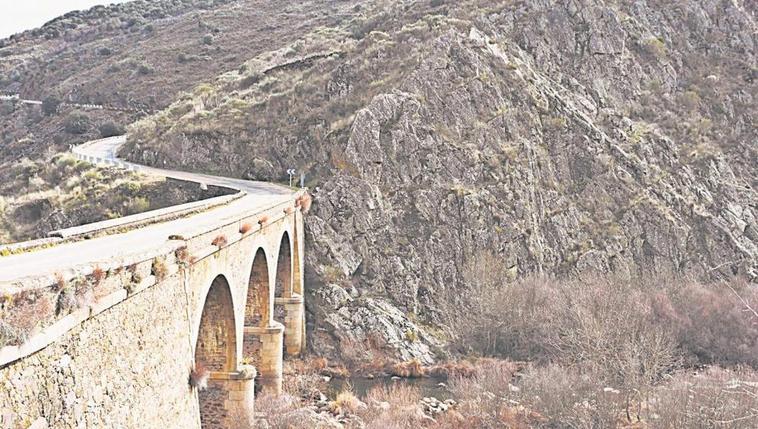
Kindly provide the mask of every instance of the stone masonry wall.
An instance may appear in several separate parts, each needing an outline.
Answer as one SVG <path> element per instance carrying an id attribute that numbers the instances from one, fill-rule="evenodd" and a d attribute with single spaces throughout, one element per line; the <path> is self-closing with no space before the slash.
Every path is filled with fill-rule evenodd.
<path id="1" fill-rule="evenodd" d="M 177 274 L 135 295 L 69 331 L 64 337 L 37 353 L 0 369 L 0 428 L 27 428 L 31 423 L 44 420 L 50 428 L 195 428 L 199 427 L 199 413 L 196 397 L 188 386 L 188 375 L 193 359 L 190 343 L 190 325 L 187 319 L 186 300 L 181 274 Z"/>
<path id="2" fill-rule="evenodd" d="M 207 429 L 223 429 L 228 416 L 228 412 L 224 406 L 228 396 L 227 386 L 221 380 L 209 380 L 208 384 L 208 388 L 198 393 L 200 402 L 202 404 L 201 411 L 202 428 Z"/>

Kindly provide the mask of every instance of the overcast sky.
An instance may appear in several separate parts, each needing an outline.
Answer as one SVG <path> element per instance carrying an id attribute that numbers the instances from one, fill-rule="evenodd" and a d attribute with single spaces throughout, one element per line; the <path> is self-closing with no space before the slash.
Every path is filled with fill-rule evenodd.
<path id="1" fill-rule="evenodd" d="M 5 38 L 11 35 L 22 31 L 39 27 L 50 20 L 73 10 L 79 10 L 86 9 L 99 4 L 123 3 L 129 0 L 0 0 L 0 38 Z"/>

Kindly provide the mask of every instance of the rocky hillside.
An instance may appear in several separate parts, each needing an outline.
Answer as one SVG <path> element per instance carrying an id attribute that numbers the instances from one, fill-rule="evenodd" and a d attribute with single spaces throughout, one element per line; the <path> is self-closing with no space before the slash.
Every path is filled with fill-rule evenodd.
<path id="1" fill-rule="evenodd" d="M 44 235 L 51 229 L 105 219 L 138 210 L 206 196 L 178 183 L 149 181 L 150 185 L 112 191 L 123 181 L 136 181 L 127 175 L 89 174 L 82 180 L 83 169 L 59 168 L 59 156 L 69 145 L 100 137 L 123 133 L 123 127 L 150 112 L 166 108 L 183 91 L 228 69 L 235 69 L 242 61 L 268 49 L 290 43 L 320 25 L 332 25 L 349 5 L 344 2 L 300 2 L 286 5 L 262 0 L 138 0 L 122 4 L 69 13 L 43 26 L 0 41 L 0 94 L 19 94 L 24 99 L 45 101 L 44 106 L 0 100 L 0 177 L 6 179 L 0 187 L 0 241 L 12 241 Z M 97 208 L 82 203 L 82 196 L 99 197 L 105 192 L 107 196 Z M 64 103 L 103 104 L 107 109 L 75 108 Z"/>
<path id="2" fill-rule="evenodd" d="M 341 0 L 292 2 L 253 0 L 142 0 L 65 15 L 42 27 L 0 42 L 0 90 L 31 99 L 105 104 L 129 111 L 80 111 L 3 103 L 0 118 L 0 163 L 4 172 L 57 169 L 55 154 L 74 144 L 135 121 L 125 155 L 141 162 L 256 179 L 284 180 L 287 167 L 304 171 L 316 201 L 308 220 L 307 268 L 312 348 L 356 360 L 367 359 L 369 347 L 430 362 L 445 339 L 439 328 L 440 310 L 461 299 L 477 267 L 496 265 L 510 280 L 538 273 L 565 276 L 596 270 L 628 276 L 662 272 L 712 279 L 737 275 L 756 281 L 758 269 L 756 86 L 756 3 L 742 0 L 668 1 L 573 0 L 556 2 L 464 0 Z M 6 206 L 37 205 L 26 196 L 45 174 L 4 187 Z M 112 178 L 92 175 L 71 188 L 86 195 Z M 73 214 L 76 200 L 60 202 Z M 345 334 L 335 337 L 333 327 L 343 327 Z"/>
<path id="3" fill-rule="evenodd" d="M 408 356 L 430 360 L 441 335 L 434 335 L 440 302 L 464 293 L 468 268 L 493 255 L 512 279 L 535 273 L 566 275 L 595 270 L 630 276 L 653 272 L 688 274 L 710 279 L 739 275 L 755 280 L 758 275 L 758 236 L 756 182 L 756 4 L 733 0 L 695 2 L 584 0 L 549 5 L 536 1 L 429 1 L 361 2 L 333 26 L 316 28 L 292 43 L 265 51 L 180 97 L 171 107 L 134 125 L 126 155 L 135 160 L 258 179 L 279 180 L 290 166 L 305 171 L 315 196 L 314 210 L 307 220 L 310 241 L 307 264 L 316 327 L 311 345 L 324 353 L 335 344 L 328 327 L 347 328 L 338 340 L 344 358 L 353 345 L 375 340 L 370 333 L 380 326 L 380 341 Z"/>

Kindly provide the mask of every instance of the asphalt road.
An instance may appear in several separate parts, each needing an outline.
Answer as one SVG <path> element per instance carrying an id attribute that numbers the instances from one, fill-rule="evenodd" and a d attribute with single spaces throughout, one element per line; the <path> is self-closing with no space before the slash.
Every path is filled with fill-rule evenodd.
<path id="1" fill-rule="evenodd" d="M 168 241 L 168 236 L 203 227 L 209 228 L 226 224 L 240 217 L 262 211 L 291 199 L 294 191 L 286 187 L 269 183 L 251 181 L 162 169 L 127 163 L 142 173 L 172 178 L 211 185 L 223 186 L 243 191 L 246 195 L 228 204 L 203 212 L 167 222 L 151 225 L 120 234 L 115 234 L 77 242 L 58 245 L 50 248 L 22 254 L 0 257 L 0 282 L 10 282 L 32 275 L 49 275 L 82 264 L 102 263 L 108 261 L 118 260 L 130 254 L 141 253 L 161 247 Z M 115 160 L 118 149 L 125 141 L 125 135 L 89 142 L 76 147 L 72 150 L 79 154 Z"/>

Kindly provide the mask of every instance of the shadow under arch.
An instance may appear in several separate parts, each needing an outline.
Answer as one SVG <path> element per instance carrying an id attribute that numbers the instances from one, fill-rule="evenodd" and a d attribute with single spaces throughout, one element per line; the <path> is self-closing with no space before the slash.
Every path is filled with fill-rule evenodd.
<path id="1" fill-rule="evenodd" d="M 234 310 L 230 286 L 224 275 L 218 275 L 213 281 L 205 299 L 201 316 L 199 329 L 195 347 L 195 364 L 196 372 L 200 367 L 210 374 L 236 371 L 236 335 Z M 211 383 L 207 388 L 198 392 L 199 408 L 202 428 L 217 428 L 227 418 L 225 408 L 218 404 L 220 398 L 225 395 L 225 391 Z"/>
<path id="2" fill-rule="evenodd" d="M 262 248 L 258 248 L 255 255 L 249 281 L 245 309 L 245 326 L 268 327 L 270 320 L 270 294 L 269 273 L 268 264 L 265 252 Z"/>
<path id="3" fill-rule="evenodd" d="M 279 252 L 277 262 L 277 269 L 275 281 L 275 298 L 287 297 L 291 297 L 293 293 L 293 288 L 291 246 L 292 246 L 289 233 L 285 231 L 282 236 L 279 247 Z"/>

